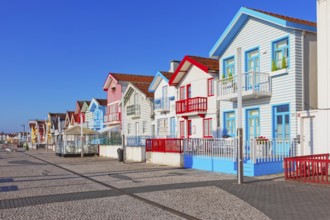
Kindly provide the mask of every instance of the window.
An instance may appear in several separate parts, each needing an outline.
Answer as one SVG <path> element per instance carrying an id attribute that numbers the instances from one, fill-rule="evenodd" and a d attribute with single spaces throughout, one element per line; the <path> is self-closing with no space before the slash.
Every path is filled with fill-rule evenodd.
<path id="1" fill-rule="evenodd" d="M 204 131 L 204 137 L 207 138 L 213 137 L 212 136 L 212 119 L 210 118 L 206 118 L 208 119 L 204 119 L 203 123 Z"/>
<path id="2" fill-rule="evenodd" d="M 226 78 L 234 75 L 235 73 L 235 61 L 234 57 L 229 57 L 231 58 L 224 59 L 223 68 L 223 78 Z"/>
<path id="3" fill-rule="evenodd" d="M 180 88 L 180 100 L 184 100 L 185 98 L 185 87 L 183 86 L 181 87 Z"/>
<path id="4" fill-rule="evenodd" d="M 246 63 L 245 62 L 246 68 L 246 72 L 256 72 L 256 73 L 260 72 L 260 62 L 259 53 L 259 49 L 252 49 L 254 50 L 250 50 L 245 53 Z"/>
<path id="5" fill-rule="evenodd" d="M 236 123 L 235 112 L 228 112 L 224 113 L 224 134 L 225 136 L 234 137 L 236 136 Z"/>
<path id="6" fill-rule="evenodd" d="M 158 119 L 157 122 L 157 127 L 158 135 L 167 136 L 168 134 L 168 119 L 166 118 L 164 119 Z"/>
<path id="7" fill-rule="evenodd" d="M 183 138 L 185 137 L 184 130 L 185 130 L 184 126 L 185 128 L 184 123 L 184 121 L 180 121 L 180 137 Z"/>
<path id="8" fill-rule="evenodd" d="M 215 79 L 211 78 L 207 80 L 208 84 L 208 96 L 213 96 L 214 94 L 214 80 Z"/>
<path id="9" fill-rule="evenodd" d="M 146 133 L 146 128 L 147 122 L 145 121 L 144 120 L 142 125 L 144 125 L 142 127 L 143 133 Z"/>
<path id="10" fill-rule="evenodd" d="M 190 98 L 191 98 L 191 84 L 188 84 L 187 87 L 187 99 Z"/>
<path id="11" fill-rule="evenodd" d="M 284 38 L 273 42 L 272 45 L 273 50 L 272 57 L 272 71 L 274 71 L 285 68 L 288 66 L 289 62 L 289 43 L 288 38 Z"/>
<path id="12" fill-rule="evenodd" d="M 127 126 L 127 133 L 128 135 L 131 134 L 131 123 L 128 123 Z"/>

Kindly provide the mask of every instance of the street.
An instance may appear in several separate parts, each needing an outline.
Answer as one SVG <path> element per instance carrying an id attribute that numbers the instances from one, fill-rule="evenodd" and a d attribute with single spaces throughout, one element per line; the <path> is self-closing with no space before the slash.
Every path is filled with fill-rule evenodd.
<path id="1" fill-rule="evenodd" d="M 125 164 L 112 159 L 96 157 L 74 158 L 66 158 L 56 157 L 54 152 L 42 150 L 31 150 L 27 152 L 20 148 L 3 146 L 0 150 L 0 218 L 5 219 L 270 219 L 326 219 L 330 214 L 329 205 L 330 187 L 324 185 L 308 184 L 284 181 L 281 175 L 256 178 L 245 178 L 246 183 L 242 185 L 237 185 L 236 176 L 188 169 L 175 168 L 142 163 L 131 163 Z M 15 150 L 11 152 L 6 149 L 11 148 Z"/>

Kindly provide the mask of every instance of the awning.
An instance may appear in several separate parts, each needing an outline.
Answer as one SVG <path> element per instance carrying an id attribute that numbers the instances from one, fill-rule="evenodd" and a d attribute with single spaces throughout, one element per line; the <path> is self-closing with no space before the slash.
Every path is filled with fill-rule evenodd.
<path id="1" fill-rule="evenodd" d="M 64 134 L 67 135 L 80 135 L 81 133 L 81 128 L 78 124 L 77 126 L 75 126 L 64 131 Z M 83 128 L 83 135 L 90 135 L 97 134 L 97 132 L 93 130 L 87 128 Z"/>

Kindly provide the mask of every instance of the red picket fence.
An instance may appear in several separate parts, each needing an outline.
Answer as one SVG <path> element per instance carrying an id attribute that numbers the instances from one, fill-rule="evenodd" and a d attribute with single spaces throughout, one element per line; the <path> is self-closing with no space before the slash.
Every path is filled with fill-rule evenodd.
<path id="1" fill-rule="evenodd" d="M 182 153 L 183 151 L 183 139 L 177 138 L 162 138 L 158 139 L 147 139 L 146 142 L 146 152 L 163 152 L 178 153 Z"/>
<path id="2" fill-rule="evenodd" d="M 330 154 L 316 154 L 318 155 L 313 155 L 294 157 L 284 158 L 284 164 L 285 180 L 292 180 L 308 182 L 317 183 L 327 184 L 330 182 L 329 173 L 329 168 L 330 162 L 329 158 Z"/>

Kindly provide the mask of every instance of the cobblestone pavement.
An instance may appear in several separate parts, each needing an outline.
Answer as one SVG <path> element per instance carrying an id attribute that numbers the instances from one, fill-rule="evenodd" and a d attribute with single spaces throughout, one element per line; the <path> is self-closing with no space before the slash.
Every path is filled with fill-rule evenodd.
<path id="1" fill-rule="evenodd" d="M 329 205 L 330 187 L 326 186 L 289 182 L 285 182 L 281 176 L 271 176 L 260 178 L 246 178 L 247 184 L 237 185 L 235 176 L 194 170 L 190 170 L 140 163 L 123 164 L 115 160 L 97 157 L 75 158 L 67 158 L 55 157 L 54 152 L 42 150 L 32 150 L 25 152 L 20 149 L 16 152 L 9 152 L 0 148 L 0 219 L 7 219 L 144 219 L 264 219 L 327 219 L 330 215 Z"/>

